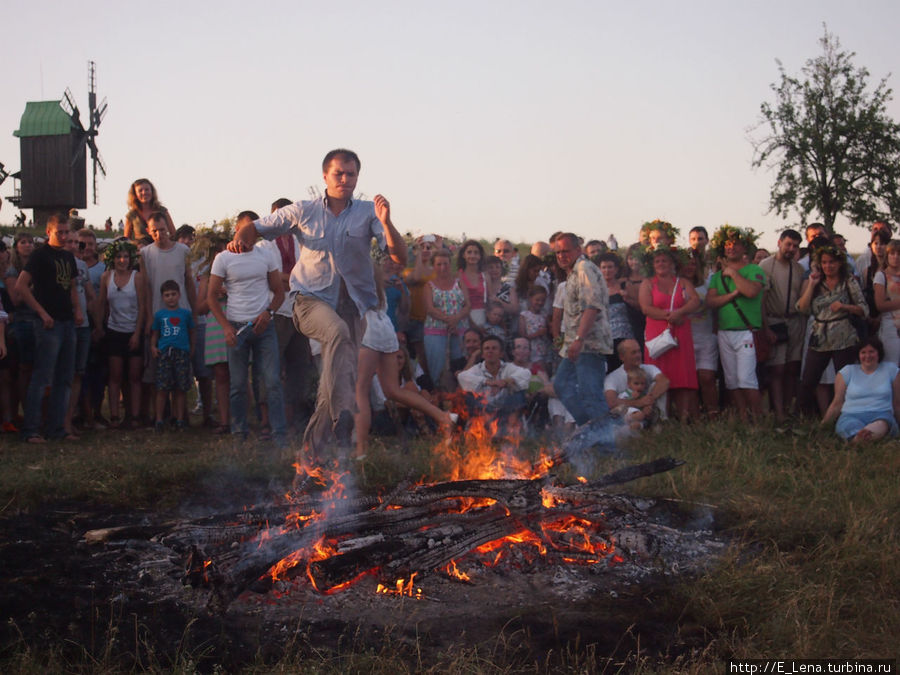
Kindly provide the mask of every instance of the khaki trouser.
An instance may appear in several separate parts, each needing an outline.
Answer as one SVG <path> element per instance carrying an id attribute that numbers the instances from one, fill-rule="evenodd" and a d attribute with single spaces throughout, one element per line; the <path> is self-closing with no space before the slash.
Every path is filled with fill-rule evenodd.
<path id="1" fill-rule="evenodd" d="M 304 434 L 303 443 L 315 459 L 334 438 L 334 427 L 342 411 L 347 411 L 354 415 L 357 411 L 355 393 L 358 353 L 362 335 L 358 310 L 346 295 L 343 287 L 337 312 L 326 303 L 312 296 L 295 295 L 293 311 L 295 328 L 309 338 L 317 340 L 321 345 L 322 367 L 319 382 L 316 408 Z"/>

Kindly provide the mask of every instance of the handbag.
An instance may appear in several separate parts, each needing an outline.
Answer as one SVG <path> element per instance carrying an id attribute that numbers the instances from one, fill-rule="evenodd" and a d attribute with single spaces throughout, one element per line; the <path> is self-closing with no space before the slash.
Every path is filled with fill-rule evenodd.
<path id="1" fill-rule="evenodd" d="M 650 358 L 655 359 L 672 349 L 678 346 L 678 341 L 671 332 L 670 327 L 667 326 L 660 334 L 653 338 L 645 341 L 645 345 Z M 674 306 L 674 297 L 679 284 L 677 278 L 670 299 L 670 305 L 669 312 L 671 312 Z"/>
<path id="2" fill-rule="evenodd" d="M 655 337 L 645 342 L 646 349 L 651 359 L 655 359 L 672 349 L 678 346 L 678 341 L 672 334 L 668 326 L 664 331 Z"/>

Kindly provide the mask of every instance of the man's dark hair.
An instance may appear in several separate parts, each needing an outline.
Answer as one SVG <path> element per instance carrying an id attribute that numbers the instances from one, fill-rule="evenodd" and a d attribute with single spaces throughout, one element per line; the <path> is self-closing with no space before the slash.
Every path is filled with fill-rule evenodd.
<path id="1" fill-rule="evenodd" d="M 166 218 L 163 212 L 159 211 L 155 211 L 150 214 L 147 220 L 148 223 L 152 221 L 160 221 L 166 224 Z"/>
<path id="2" fill-rule="evenodd" d="M 55 227 L 61 224 L 65 224 L 69 222 L 69 215 L 64 211 L 58 211 L 51 214 L 48 218 L 46 224 L 48 228 L 51 224 Z"/>
<path id="3" fill-rule="evenodd" d="M 487 342 L 492 341 L 496 342 L 500 348 L 503 354 L 503 343 L 501 339 L 495 335 L 490 334 L 482 338 L 481 342 L 482 348 Z"/>
<path id="4" fill-rule="evenodd" d="M 259 215 L 253 211 L 247 210 L 239 213 L 237 217 L 235 223 L 240 222 L 247 219 L 254 221 L 259 219 Z"/>
<path id="5" fill-rule="evenodd" d="M 195 228 L 187 224 L 184 224 L 177 229 L 175 235 L 176 240 L 182 237 L 187 236 L 191 236 L 195 234 Z"/>
<path id="6" fill-rule="evenodd" d="M 160 291 L 161 294 L 172 290 L 180 292 L 180 288 L 178 284 L 175 280 L 170 279 L 165 281 L 161 284 Z"/>
<path id="7" fill-rule="evenodd" d="M 709 237 L 708 232 L 706 228 L 703 226 L 694 226 L 689 230 L 689 234 L 691 233 L 698 232 L 702 232 L 708 239 Z"/>
<path id="8" fill-rule="evenodd" d="M 572 246 L 577 247 L 581 247 L 580 238 L 573 233 L 569 232 L 565 232 L 557 236 L 556 241 L 567 240 Z"/>
<path id="9" fill-rule="evenodd" d="M 823 223 L 815 222 L 808 224 L 805 228 L 804 233 L 808 233 L 810 229 L 823 229 L 827 234 L 827 229 Z"/>
<path id="10" fill-rule="evenodd" d="M 361 169 L 361 162 L 357 154 L 351 150 L 339 148 L 328 152 L 323 160 L 322 167 L 323 173 L 327 172 L 332 160 L 336 158 L 345 162 L 354 161 L 357 168 L 358 173 Z"/>
<path id="11" fill-rule="evenodd" d="M 271 208 L 271 213 L 279 209 L 289 205 L 294 202 L 286 198 L 279 198 L 272 203 Z"/>
<path id="12" fill-rule="evenodd" d="M 793 229 L 788 228 L 783 231 L 779 237 L 779 241 L 788 238 L 800 244 L 803 238 L 800 233 Z"/>
<path id="13" fill-rule="evenodd" d="M 891 238 L 890 233 L 883 230 L 876 230 L 871 233 L 870 243 L 875 241 L 877 239 L 884 245 L 890 242 Z"/>

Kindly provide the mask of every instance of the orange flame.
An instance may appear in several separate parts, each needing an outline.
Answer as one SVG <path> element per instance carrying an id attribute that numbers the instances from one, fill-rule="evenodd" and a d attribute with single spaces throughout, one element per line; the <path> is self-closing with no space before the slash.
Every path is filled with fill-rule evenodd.
<path id="1" fill-rule="evenodd" d="M 421 588 L 414 588 L 414 580 L 418 573 L 413 572 L 407 581 L 402 578 L 397 580 L 394 589 L 379 583 L 376 588 L 376 593 L 380 594 L 413 597 L 420 600 L 424 595 Z"/>

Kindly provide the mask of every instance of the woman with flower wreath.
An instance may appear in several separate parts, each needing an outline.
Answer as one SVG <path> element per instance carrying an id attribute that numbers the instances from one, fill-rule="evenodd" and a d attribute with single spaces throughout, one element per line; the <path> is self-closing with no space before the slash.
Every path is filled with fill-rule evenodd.
<path id="1" fill-rule="evenodd" d="M 646 239 L 646 246 L 651 249 L 674 246 L 677 237 L 679 233 L 679 229 L 667 221 L 657 219 L 652 221 L 644 223 L 641 228 L 641 243 Z"/>
<path id="2" fill-rule="evenodd" d="M 798 311 L 811 315 L 812 322 L 809 346 L 801 378 L 800 395 L 801 410 L 807 414 L 813 414 L 815 388 L 829 362 L 833 359 L 836 372 L 856 360 L 859 337 L 850 317 L 867 318 L 869 313 L 867 303 L 857 282 L 850 274 L 844 253 L 832 245 L 817 247 L 813 255 L 810 274 L 795 305 Z"/>
<path id="3" fill-rule="evenodd" d="M 108 386 L 110 422 L 114 428 L 120 425 L 119 405 L 126 362 L 128 389 L 125 399 L 128 409 L 129 423 L 133 429 L 137 427 L 140 414 L 143 358 L 142 332 L 139 328 L 144 320 L 143 274 L 138 269 L 138 251 L 136 245 L 123 239 L 114 242 L 104 250 L 103 258 L 107 268 L 101 276 L 99 306 L 105 317 L 104 349 L 108 358 Z"/>
<path id="4" fill-rule="evenodd" d="M 644 363 L 658 367 L 670 382 L 669 401 L 679 420 L 683 422 L 689 421 L 691 410 L 696 408 L 696 400 L 698 385 L 691 328 L 690 315 L 700 307 L 700 301 L 691 281 L 678 275 L 678 264 L 684 255 L 677 248 L 661 246 L 652 251 L 648 251 L 646 258 L 651 262 L 653 275 L 643 280 L 639 294 L 641 307 L 646 317 L 645 342 L 653 339 L 668 329 L 677 341 L 677 345 L 655 358 L 650 357 L 649 351 L 645 349 Z"/>

